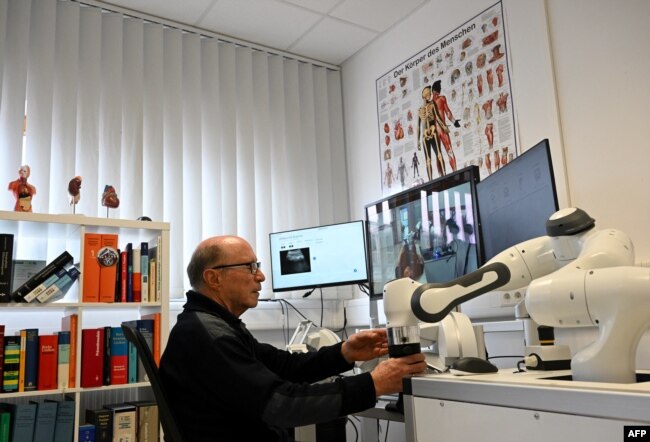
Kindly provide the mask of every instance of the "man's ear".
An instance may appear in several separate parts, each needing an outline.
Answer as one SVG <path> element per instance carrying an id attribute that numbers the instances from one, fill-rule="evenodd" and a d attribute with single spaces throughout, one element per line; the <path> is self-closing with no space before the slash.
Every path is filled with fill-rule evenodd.
<path id="1" fill-rule="evenodd" d="M 203 271 L 203 279 L 206 286 L 213 288 L 219 285 L 220 283 L 220 272 L 215 271 L 210 269 L 207 269 Z"/>

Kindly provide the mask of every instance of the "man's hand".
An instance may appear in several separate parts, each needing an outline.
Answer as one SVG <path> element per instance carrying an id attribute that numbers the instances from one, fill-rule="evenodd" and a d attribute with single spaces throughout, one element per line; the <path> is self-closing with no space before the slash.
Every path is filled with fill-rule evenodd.
<path id="1" fill-rule="evenodd" d="M 342 344 L 341 351 L 344 358 L 348 363 L 353 363 L 357 361 L 367 361 L 384 355 L 388 353 L 387 333 L 385 329 L 373 329 L 359 332 L 353 335 Z"/>
<path id="2" fill-rule="evenodd" d="M 422 353 L 418 353 L 398 358 L 391 358 L 380 362 L 376 368 L 370 373 L 373 380 L 377 397 L 385 394 L 389 394 L 401 392 L 403 388 L 402 380 L 404 377 L 425 372 L 426 368 L 425 358 Z"/>

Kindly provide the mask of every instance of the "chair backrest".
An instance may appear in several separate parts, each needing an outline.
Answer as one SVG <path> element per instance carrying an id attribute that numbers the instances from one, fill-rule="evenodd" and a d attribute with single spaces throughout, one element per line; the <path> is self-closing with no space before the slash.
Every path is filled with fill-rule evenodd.
<path id="1" fill-rule="evenodd" d="M 133 344 L 137 350 L 138 355 L 149 379 L 157 403 L 165 440 L 169 442 L 183 442 L 180 430 L 177 426 L 174 419 L 163 387 L 160 381 L 158 369 L 151 350 L 144 337 L 138 329 L 136 321 L 122 322 L 121 327 L 127 340 Z"/>

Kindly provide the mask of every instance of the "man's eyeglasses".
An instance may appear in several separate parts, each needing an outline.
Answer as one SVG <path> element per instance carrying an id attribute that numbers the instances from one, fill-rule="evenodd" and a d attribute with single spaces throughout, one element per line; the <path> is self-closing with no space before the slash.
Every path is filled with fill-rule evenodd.
<path id="1" fill-rule="evenodd" d="M 238 264 L 223 265 L 211 267 L 210 269 L 214 270 L 219 269 L 237 267 L 248 267 L 250 270 L 251 274 L 255 275 L 260 267 L 261 267 L 261 262 L 257 261 L 259 262 L 255 262 Z"/>

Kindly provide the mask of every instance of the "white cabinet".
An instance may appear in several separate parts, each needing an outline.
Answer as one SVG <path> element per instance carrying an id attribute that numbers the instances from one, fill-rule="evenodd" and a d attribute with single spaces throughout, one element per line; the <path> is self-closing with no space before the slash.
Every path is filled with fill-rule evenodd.
<path id="1" fill-rule="evenodd" d="M 139 319 L 143 315 L 160 312 L 160 349 L 164 349 L 169 331 L 169 223 L 86 217 L 82 215 L 51 215 L 0 211 L 0 233 L 14 234 L 14 260 L 40 260 L 50 262 L 66 249 L 73 257 L 75 265 L 81 270 L 80 279 L 73 285 L 64 298 L 52 303 L 0 303 L 0 324 L 5 325 L 5 335 L 14 335 L 27 328 L 39 328 L 39 334 L 52 334 L 61 330 L 62 317 L 72 314 L 78 314 L 76 369 L 76 388 L 10 393 L 0 393 L 0 402 L 19 403 L 49 399 L 62 400 L 65 394 L 73 396 L 76 404 L 75 441 L 78 435 L 77 426 L 84 421 L 86 408 L 101 408 L 104 404 L 143 399 L 152 399 L 153 395 L 147 382 L 105 386 L 85 389 L 80 387 L 81 371 L 81 345 L 82 329 L 110 326 L 119 326 L 123 321 Z M 84 233 L 104 233 L 117 234 L 120 249 L 128 243 L 138 244 L 160 239 L 158 253 L 161 289 L 161 298 L 154 302 L 106 303 L 82 303 L 84 240 Z"/>
<path id="2" fill-rule="evenodd" d="M 650 386 L 645 380 L 649 374 L 639 371 L 639 382 L 632 384 L 599 383 L 570 380 L 570 370 L 517 372 L 513 367 L 491 374 L 460 376 L 445 374 L 410 377 L 405 402 L 406 440 L 410 442 L 440 441 L 451 440 L 464 442 L 478 440 L 492 442 L 522 440 L 539 442 L 552 441 L 583 442 L 625 440 L 624 426 L 649 426 Z"/>

